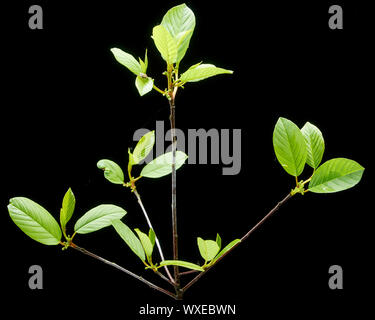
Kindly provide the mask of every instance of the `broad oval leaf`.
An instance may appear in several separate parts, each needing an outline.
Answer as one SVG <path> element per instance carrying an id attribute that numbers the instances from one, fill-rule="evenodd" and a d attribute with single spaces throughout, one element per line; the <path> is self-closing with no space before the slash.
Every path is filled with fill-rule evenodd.
<path id="1" fill-rule="evenodd" d="M 287 173 L 296 177 L 300 175 L 303 171 L 307 156 L 307 152 L 305 140 L 299 128 L 291 121 L 287 119 L 280 117 L 277 122 L 274 129 L 273 136 L 273 144 L 275 153 L 278 160 L 281 165 Z"/>
<path id="2" fill-rule="evenodd" d="M 139 239 L 138 238 L 128 226 L 121 221 L 122 220 L 117 219 L 112 221 L 112 225 L 116 231 L 129 247 L 142 261 L 145 261 L 145 253 L 141 243 Z"/>
<path id="3" fill-rule="evenodd" d="M 151 260 L 153 249 L 153 245 L 147 234 L 146 234 L 142 232 L 138 229 L 137 228 L 133 230 L 135 230 L 140 240 L 142 246 L 144 250 L 149 261 Z"/>
<path id="4" fill-rule="evenodd" d="M 180 79 L 183 83 L 188 82 L 196 82 L 216 75 L 223 74 L 231 74 L 234 72 L 233 71 L 217 67 L 215 65 L 209 64 L 201 64 L 197 65 L 190 68 L 182 74 L 181 75 Z"/>
<path id="5" fill-rule="evenodd" d="M 20 197 L 11 198 L 8 207 L 9 214 L 14 223 L 27 235 L 34 240 L 46 245 L 56 245 L 60 242 L 62 234 L 61 230 L 57 222 L 49 212 L 37 203 L 27 198 Z"/>
<path id="6" fill-rule="evenodd" d="M 146 94 L 151 91 L 152 91 L 153 87 L 154 81 L 152 78 L 148 77 L 144 78 L 140 76 L 137 76 L 136 79 L 135 84 L 140 96 L 142 96 Z"/>
<path id="7" fill-rule="evenodd" d="M 146 158 L 152 149 L 154 145 L 155 141 L 155 132 L 154 130 L 149 132 L 142 136 L 140 140 L 138 142 L 132 154 L 132 164 L 137 164 L 139 163 Z"/>
<path id="8" fill-rule="evenodd" d="M 75 232 L 81 234 L 85 234 L 90 233 L 111 225 L 113 220 L 121 219 L 122 217 L 126 215 L 126 211 L 120 207 L 113 205 L 108 204 L 104 204 L 93 208 L 84 214 L 76 223 L 74 228 Z"/>
<path id="9" fill-rule="evenodd" d="M 163 266 L 171 265 L 183 267 L 194 270 L 200 271 L 204 271 L 204 269 L 200 266 L 193 263 L 188 262 L 180 260 L 165 260 L 160 263 L 161 268 Z"/>
<path id="10" fill-rule="evenodd" d="M 140 175 L 144 177 L 153 178 L 158 178 L 170 174 L 172 171 L 172 152 L 168 152 L 156 158 L 147 164 L 143 169 Z M 176 170 L 180 168 L 188 157 L 184 152 L 180 151 L 176 151 Z"/>
<path id="11" fill-rule="evenodd" d="M 336 158 L 328 161 L 324 163 L 317 169 L 312 178 L 309 184 L 308 190 L 315 193 L 331 193 L 345 190 L 350 188 L 356 185 L 361 179 L 364 171 L 364 167 L 363 167 L 355 161 L 349 159 L 343 158 Z"/>
<path id="12" fill-rule="evenodd" d="M 120 49 L 116 48 L 112 48 L 111 51 L 118 62 L 123 65 L 137 76 L 142 72 L 142 69 L 140 64 L 132 55 L 127 53 Z"/>
<path id="13" fill-rule="evenodd" d="M 177 41 L 178 45 L 178 49 L 176 63 L 180 62 L 184 56 L 188 48 L 190 40 L 194 30 L 196 22 L 194 14 L 192 10 L 184 4 L 181 4 L 170 9 L 164 16 L 161 24 L 170 34 Z"/>
<path id="14" fill-rule="evenodd" d="M 236 239 L 231 242 L 218 253 L 214 259 L 215 262 L 217 260 L 227 252 L 230 250 L 240 242 L 242 241 L 240 239 Z"/>
<path id="15" fill-rule="evenodd" d="M 103 160 L 98 161 L 97 166 L 100 169 L 104 170 L 104 177 L 109 181 L 115 184 L 123 184 L 124 182 L 124 175 L 122 170 L 120 166 L 116 163 L 110 160 L 106 159 L 101 159 Z"/>
<path id="16" fill-rule="evenodd" d="M 315 126 L 308 122 L 302 127 L 301 131 L 305 139 L 306 146 L 307 150 L 307 154 L 306 163 L 310 166 L 315 169 L 318 167 L 321 162 L 323 155 L 325 147 L 323 136 L 320 130 Z"/>
<path id="17" fill-rule="evenodd" d="M 153 28 L 153 33 L 152 37 L 158 50 L 162 56 L 162 58 L 166 61 L 168 65 L 170 65 L 176 62 L 177 56 L 177 44 L 176 40 L 172 37 L 168 30 L 163 26 L 159 25 Z"/>
<path id="18" fill-rule="evenodd" d="M 198 237 L 197 240 L 198 245 L 201 256 L 203 257 L 206 262 L 210 261 L 216 256 L 220 249 L 218 243 L 212 240 L 203 240 L 202 238 Z"/>
<path id="19" fill-rule="evenodd" d="M 66 225 L 71 218 L 73 214 L 75 207 L 76 199 L 70 187 L 64 196 L 62 204 L 62 207 L 60 211 L 60 221 L 61 227 L 64 231 L 66 226 Z"/>

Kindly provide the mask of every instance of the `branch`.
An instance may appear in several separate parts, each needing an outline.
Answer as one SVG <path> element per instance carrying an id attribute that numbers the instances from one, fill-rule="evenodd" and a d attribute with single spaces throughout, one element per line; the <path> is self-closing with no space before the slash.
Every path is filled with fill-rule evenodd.
<path id="1" fill-rule="evenodd" d="M 177 143 L 176 138 L 175 115 L 175 91 L 173 91 L 171 98 L 169 101 L 170 109 L 170 122 L 171 130 L 172 152 L 172 181 L 171 185 L 172 185 L 171 191 L 172 195 L 172 201 L 171 205 L 172 209 L 172 225 L 173 247 L 173 259 L 178 261 L 178 242 L 177 221 L 176 198 L 176 155 Z M 179 295 L 180 289 L 180 281 L 179 270 L 178 266 L 174 266 L 174 274 L 175 278 L 176 288 L 177 295 Z"/>
<path id="2" fill-rule="evenodd" d="M 152 288 L 165 294 L 175 299 L 176 299 L 176 296 L 172 293 L 156 285 L 126 269 L 97 255 L 91 252 L 72 243 L 69 245 L 76 250 L 84 254 L 92 257 L 98 260 L 119 270 L 146 284 L 147 285 Z"/>
<path id="3" fill-rule="evenodd" d="M 139 204 L 143 212 L 149 227 L 151 229 L 155 230 L 152 225 L 147 213 L 141 200 L 141 198 L 139 194 L 136 189 L 133 189 L 133 192 L 137 198 Z M 165 260 L 159 241 L 156 235 L 155 236 L 155 242 L 157 246 L 162 262 L 163 261 Z M 164 266 L 166 272 L 169 278 L 169 281 L 173 283 L 171 284 L 174 284 L 174 281 L 172 275 L 171 275 L 167 266 Z"/>
<path id="4" fill-rule="evenodd" d="M 205 274 L 215 265 L 220 261 L 234 249 L 241 243 L 247 239 L 250 235 L 252 233 L 257 229 L 271 216 L 279 209 L 279 207 L 292 197 L 293 196 L 289 193 L 284 199 L 277 203 L 277 205 L 270 211 L 252 228 L 241 238 L 241 242 L 239 242 L 229 250 L 220 257 L 213 265 L 209 267 L 203 272 L 199 274 L 194 278 L 186 285 L 182 289 L 183 293 L 184 292 L 188 289 L 195 283 Z"/>

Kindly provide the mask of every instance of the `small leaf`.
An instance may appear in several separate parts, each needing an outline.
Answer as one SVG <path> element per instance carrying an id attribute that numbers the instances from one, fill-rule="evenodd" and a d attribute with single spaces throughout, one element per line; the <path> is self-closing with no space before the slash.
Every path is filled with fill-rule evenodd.
<path id="1" fill-rule="evenodd" d="M 222 240 L 219 234 L 217 232 L 216 242 L 219 248 L 220 251 L 222 244 Z"/>
<path id="2" fill-rule="evenodd" d="M 139 57 L 139 61 L 141 68 L 141 72 L 145 74 L 147 73 L 148 64 L 147 49 L 146 49 L 144 61 L 140 58 Z"/>
<path id="3" fill-rule="evenodd" d="M 218 259 L 231 249 L 240 242 L 242 241 L 240 239 L 236 239 L 231 242 L 218 253 L 214 259 L 214 261 L 218 260 Z"/>
<path id="4" fill-rule="evenodd" d="M 216 256 L 220 249 L 217 243 L 218 242 L 216 242 L 212 240 L 203 240 L 202 238 L 198 237 L 197 240 L 198 245 L 201 256 L 203 257 L 206 262 L 210 261 Z"/>
<path id="5" fill-rule="evenodd" d="M 164 16 L 161 24 L 179 44 L 176 62 L 180 62 L 184 56 L 188 48 L 191 37 L 196 23 L 194 14 L 192 10 L 184 4 L 181 4 L 170 9 Z"/>
<path id="6" fill-rule="evenodd" d="M 299 128 L 291 121 L 287 119 L 280 117 L 277 122 L 273 134 L 273 144 L 276 156 L 279 162 L 286 172 L 289 174 L 297 177 L 302 173 L 306 161 L 307 153 L 306 145 L 304 137 L 301 132 Z"/>
<path id="7" fill-rule="evenodd" d="M 200 266 L 189 262 L 178 260 L 165 260 L 160 263 L 160 267 L 170 265 L 179 266 L 194 270 L 200 271 L 204 271 L 204 269 Z"/>
<path id="8" fill-rule="evenodd" d="M 176 62 L 177 56 L 177 44 L 176 40 L 175 40 L 164 26 L 160 25 L 157 26 L 153 28 L 153 33 L 152 37 L 158 50 L 162 56 L 162 58 L 166 61 L 168 65 L 171 65 Z"/>
<path id="9" fill-rule="evenodd" d="M 158 178 L 170 174 L 172 171 L 172 152 L 168 152 L 156 158 L 145 166 L 141 172 L 140 176 L 151 178 Z M 188 157 L 185 153 L 181 151 L 176 151 L 176 170 L 180 168 Z"/>
<path id="10" fill-rule="evenodd" d="M 328 161 L 322 164 L 316 171 L 311 180 L 309 184 L 308 190 L 315 193 L 331 193 L 345 190 L 350 188 L 354 186 L 361 180 L 364 170 L 362 166 L 356 162 L 352 160 L 344 158 L 336 158 Z"/>
<path id="11" fill-rule="evenodd" d="M 111 225 L 113 220 L 120 219 L 126 215 L 126 211 L 120 207 L 113 205 L 108 204 L 104 204 L 93 208 L 84 214 L 76 223 L 74 228 L 75 232 L 81 234 L 85 234 L 90 233 Z"/>
<path id="12" fill-rule="evenodd" d="M 27 235 L 34 240 L 46 245 L 56 245 L 60 242 L 62 233 L 60 227 L 57 222 L 49 212 L 37 203 L 27 198 L 21 197 L 11 198 L 8 207 L 9 214 L 14 223 Z"/>
<path id="13" fill-rule="evenodd" d="M 219 68 L 211 64 L 201 64 L 193 68 L 190 68 L 182 74 L 181 75 L 180 79 L 183 83 L 188 82 L 196 82 L 216 75 L 223 74 L 231 74 L 234 72 L 233 71 L 221 68 Z"/>
<path id="14" fill-rule="evenodd" d="M 141 137 L 141 138 L 138 142 L 132 154 L 132 158 L 133 164 L 137 164 L 139 163 L 146 158 L 152 149 L 154 145 L 155 141 L 155 131 L 150 131 Z"/>
<path id="15" fill-rule="evenodd" d="M 154 248 L 156 236 L 154 230 L 151 228 L 150 227 L 149 234 L 150 235 L 148 235 L 152 245 Z"/>
<path id="16" fill-rule="evenodd" d="M 140 96 L 142 96 L 146 94 L 151 91 L 152 91 L 154 82 L 155 81 L 151 78 L 150 77 L 144 78 L 140 76 L 137 76 L 136 79 L 135 84 Z"/>
<path id="17" fill-rule="evenodd" d="M 76 199 L 70 187 L 64 196 L 62 204 L 62 207 L 60 211 L 60 222 L 62 230 L 65 230 L 66 226 L 66 225 L 71 218 L 73 214 L 75 207 Z"/>
<path id="18" fill-rule="evenodd" d="M 112 221 L 112 225 L 116 231 L 125 242 L 136 255 L 143 261 L 145 261 L 145 253 L 141 243 L 139 239 L 138 238 L 128 226 L 121 221 L 122 220 L 117 219 Z"/>
<path id="19" fill-rule="evenodd" d="M 143 248 L 149 261 L 151 260 L 153 249 L 153 245 L 151 241 L 147 235 L 136 228 L 135 230 L 139 238 Z"/>
<path id="20" fill-rule="evenodd" d="M 124 182 L 124 175 L 122 170 L 120 166 L 114 162 L 110 160 L 106 159 L 102 159 L 97 163 L 97 167 L 100 169 L 104 170 L 104 177 L 109 181 L 115 184 L 123 184 Z"/>
<path id="21" fill-rule="evenodd" d="M 306 146 L 307 150 L 307 156 L 306 163 L 313 168 L 316 169 L 319 165 L 322 159 L 325 147 L 323 136 L 320 130 L 315 126 L 308 122 L 307 122 L 301 130 L 302 133 L 305 139 Z"/>
<path id="22" fill-rule="evenodd" d="M 118 48 L 112 48 L 111 51 L 118 62 L 123 65 L 136 75 L 138 76 L 142 71 L 142 69 L 140 63 L 131 55 Z"/>

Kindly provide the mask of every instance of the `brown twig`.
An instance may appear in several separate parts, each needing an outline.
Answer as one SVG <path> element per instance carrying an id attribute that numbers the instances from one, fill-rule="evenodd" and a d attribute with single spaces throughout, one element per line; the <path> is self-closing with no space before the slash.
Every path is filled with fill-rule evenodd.
<path id="1" fill-rule="evenodd" d="M 94 258 L 121 271 L 144 283 L 150 287 L 171 297 L 175 299 L 177 299 L 176 295 L 167 290 L 164 289 L 158 286 L 130 271 L 118 265 L 117 264 L 107 260 L 91 252 L 72 243 L 69 245 L 76 250 L 84 254 Z"/>
<path id="2" fill-rule="evenodd" d="M 279 209 L 279 207 L 292 197 L 293 196 L 289 193 L 284 199 L 277 203 L 277 205 L 266 214 L 256 225 L 252 228 L 241 238 L 241 242 L 239 242 L 235 245 L 229 250 L 220 257 L 212 266 L 208 267 L 205 271 L 200 273 L 194 278 L 186 285 L 182 288 L 183 293 L 184 292 L 188 289 L 195 283 L 214 266 L 233 250 L 241 243 L 247 239 L 250 235 L 252 233 L 256 230 L 271 216 Z"/>

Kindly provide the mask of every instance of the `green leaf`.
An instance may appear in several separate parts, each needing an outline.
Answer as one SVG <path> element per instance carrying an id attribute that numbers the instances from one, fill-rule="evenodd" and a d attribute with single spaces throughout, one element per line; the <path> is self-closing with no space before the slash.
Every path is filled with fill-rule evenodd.
<path id="1" fill-rule="evenodd" d="M 125 242 L 136 255 L 143 261 L 145 261 L 145 253 L 142 245 L 139 239 L 138 238 L 129 227 L 120 220 L 118 219 L 117 219 L 112 221 L 112 225 L 116 231 Z"/>
<path id="2" fill-rule="evenodd" d="M 184 56 L 189 46 L 189 43 L 195 27 L 195 17 L 193 11 L 183 3 L 170 9 L 164 16 L 161 24 L 179 44 L 176 62 L 180 62 Z"/>
<path id="3" fill-rule="evenodd" d="M 216 75 L 223 74 L 231 74 L 234 72 L 233 71 L 221 68 L 219 68 L 211 64 L 201 64 L 193 68 L 190 68 L 182 74 L 181 75 L 180 79 L 183 83 L 188 82 L 196 82 Z"/>
<path id="4" fill-rule="evenodd" d="M 154 130 L 149 132 L 142 136 L 140 140 L 138 142 L 132 154 L 132 158 L 133 164 L 137 164 L 139 163 L 146 158 L 152 149 L 154 145 L 155 141 L 155 132 Z"/>
<path id="5" fill-rule="evenodd" d="M 142 71 L 142 69 L 140 63 L 131 55 L 118 48 L 112 48 L 111 51 L 118 62 L 123 65 L 136 75 L 138 76 Z"/>
<path id="6" fill-rule="evenodd" d="M 204 270 L 201 266 L 188 262 L 180 260 L 165 260 L 160 263 L 160 267 L 170 265 L 179 266 L 194 270 L 200 271 L 204 271 Z"/>
<path id="7" fill-rule="evenodd" d="M 34 240 L 46 245 L 57 245 L 60 241 L 62 233 L 60 228 L 57 222 L 49 212 L 37 203 L 27 198 L 21 197 L 11 198 L 8 207 L 9 214 L 14 223 L 27 235 Z"/>
<path id="8" fill-rule="evenodd" d="M 153 28 L 153 33 L 152 37 L 158 50 L 161 54 L 163 59 L 167 62 L 168 65 L 171 65 L 176 62 L 177 56 L 177 43 L 176 41 L 171 35 L 165 27 L 161 25 L 157 26 Z"/>
<path id="9" fill-rule="evenodd" d="M 322 159 L 325 147 L 323 136 L 320 130 L 315 126 L 308 122 L 307 122 L 301 130 L 302 133 L 305 139 L 306 146 L 307 150 L 307 154 L 306 163 L 313 168 L 316 169 L 319 165 Z"/>
<path id="10" fill-rule="evenodd" d="M 120 166 L 114 162 L 110 160 L 106 159 L 102 159 L 97 163 L 97 167 L 100 169 L 104 170 L 104 177 L 111 182 L 115 184 L 123 184 L 124 182 L 124 175 L 122 170 Z"/>
<path id="11" fill-rule="evenodd" d="M 273 144 L 276 156 L 279 162 L 284 169 L 287 173 L 296 177 L 300 175 L 303 171 L 307 156 L 307 150 L 305 140 L 299 128 L 291 121 L 287 119 L 280 117 L 277 122 L 273 134 Z"/>
<path id="12" fill-rule="evenodd" d="M 62 204 L 62 207 L 60 211 L 60 222 L 62 230 L 65 230 L 66 226 L 66 225 L 71 218 L 73 214 L 75 207 L 76 199 L 70 187 L 64 196 Z"/>
<path id="13" fill-rule="evenodd" d="M 120 219 L 126 215 L 126 211 L 120 207 L 113 205 L 108 204 L 104 204 L 93 208 L 84 214 L 76 223 L 74 228 L 75 232 L 81 234 L 85 234 L 90 233 L 111 225 L 113 220 Z"/>
<path id="14" fill-rule="evenodd" d="M 145 58 L 144 62 L 141 58 L 139 58 L 139 62 L 141 67 L 141 72 L 145 74 L 147 73 L 148 64 L 147 49 L 146 50 L 145 54 Z"/>
<path id="15" fill-rule="evenodd" d="M 219 248 L 220 251 L 222 244 L 222 240 L 219 234 L 217 232 L 216 242 Z"/>
<path id="16" fill-rule="evenodd" d="M 212 240 L 203 240 L 202 238 L 198 237 L 197 240 L 198 245 L 201 256 L 203 257 L 206 262 L 210 261 L 216 256 L 220 249 L 218 243 Z"/>
<path id="17" fill-rule="evenodd" d="M 352 160 L 344 158 L 336 158 L 328 161 L 324 163 L 317 169 L 312 178 L 309 184 L 308 190 L 315 193 L 331 193 L 340 191 L 348 189 L 354 186 L 361 180 L 364 170 L 362 166 L 356 162 Z"/>
<path id="18" fill-rule="evenodd" d="M 153 87 L 154 81 L 153 79 L 149 77 L 145 78 L 140 76 L 137 76 L 136 79 L 135 84 L 140 96 L 142 96 L 146 94 L 151 91 L 152 91 Z"/>
<path id="19" fill-rule="evenodd" d="M 145 166 L 141 172 L 140 176 L 151 178 L 158 178 L 170 174 L 172 171 L 172 152 L 168 152 L 156 158 Z M 185 153 L 181 151 L 176 151 L 176 170 L 180 168 L 188 157 Z"/>
<path id="20" fill-rule="evenodd" d="M 156 236 L 154 230 L 151 228 L 150 227 L 149 234 L 150 235 L 148 235 L 152 245 L 154 248 Z"/>
<path id="21" fill-rule="evenodd" d="M 240 242 L 242 241 L 240 239 L 236 239 L 231 242 L 218 253 L 214 259 L 214 261 L 218 260 L 218 259 Z"/>
<path id="22" fill-rule="evenodd" d="M 143 248 L 149 261 L 150 261 L 152 255 L 153 249 L 153 245 L 148 235 L 142 232 L 138 229 L 137 228 L 133 230 L 135 230 L 139 238 Z"/>

